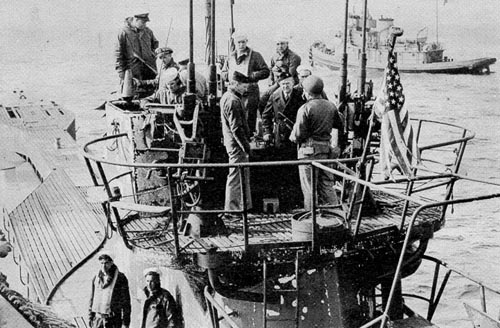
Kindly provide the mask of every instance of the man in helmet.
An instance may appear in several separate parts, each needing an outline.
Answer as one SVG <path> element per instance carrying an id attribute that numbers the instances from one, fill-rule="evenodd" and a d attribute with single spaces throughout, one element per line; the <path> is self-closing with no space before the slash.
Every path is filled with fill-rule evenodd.
<path id="1" fill-rule="evenodd" d="M 294 78 L 295 83 L 298 83 L 297 72 L 297 68 L 301 63 L 301 57 L 294 52 L 289 48 L 289 38 L 283 35 L 284 34 L 280 34 L 275 38 L 276 42 L 276 52 L 271 58 L 271 70 L 275 66 L 278 61 L 280 61 L 288 67 L 288 71 L 290 75 Z M 269 85 L 274 84 L 275 80 L 273 75 L 271 73 Z"/>
<path id="2" fill-rule="evenodd" d="M 116 62 L 115 67 L 120 79 L 123 80 L 126 70 L 131 70 L 133 78 L 140 80 L 148 80 L 156 78 L 156 61 L 155 50 L 159 44 L 152 31 L 146 25 L 149 20 L 149 13 L 140 11 L 125 19 L 125 25 L 119 32 L 115 48 L 115 56 Z"/>
<path id="3" fill-rule="evenodd" d="M 335 105 L 327 100 L 323 99 L 321 95 L 324 87 L 322 79 L 316 76 L 312 75 L 304 80 L 302 84 L 307 100 L 305 104 L 299 108 L 294 126 L 290 136 L 290 140 L 298 145 L 298 159 L 306 160 L 335 158 L 339 156 L 340 150 L 331 147 L 332 129 L 337 129 L 343 131 L 342 120 Z M 332 175 L 322 170 L 318 170 L 317 185 L 318 201 L 321 206 L 326 204 L 333 205 L 338 203 L 337 195 L 334 189 L 334 180 Z M 302 190 L 304 197 L 304 208 L 310 211 L 312 207 L 311 200 L 312 187 L 311 184 L 311 174 L 312 168 L 308 165 L 302 165 L 298 167 Z"/>

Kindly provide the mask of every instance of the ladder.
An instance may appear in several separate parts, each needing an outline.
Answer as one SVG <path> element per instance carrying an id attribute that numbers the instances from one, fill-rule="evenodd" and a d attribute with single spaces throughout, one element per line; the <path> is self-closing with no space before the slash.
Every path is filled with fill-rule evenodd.
<path id="1" fill-rule="evenodd" d="M 276 292 L 281 293 L 295 293 L 296 301 L 296 308 L 295 315 L 294 319 L 273 319 L 268 317 L 267 312 L 267 290 L 268 292 L 267 284 L 267 261 L 264 257 L 263 262 L 263 314 L 262 312 L 263 319 L 263 323 L 262 327 L 267 328 L 268 321 L 294 321 L 295 323 L 294 328 L 299 328 L 300 313 L 299 290 L 299 260 L 301 251 L 296 251 L 295 261 L 295 270 L 296 288 L 292 289 L 283 289 Z"/>

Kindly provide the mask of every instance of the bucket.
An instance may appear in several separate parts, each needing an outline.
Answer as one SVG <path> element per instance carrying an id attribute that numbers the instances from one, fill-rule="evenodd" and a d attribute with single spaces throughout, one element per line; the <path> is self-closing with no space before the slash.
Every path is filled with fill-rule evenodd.
<path id="1" fill-rule="evenodd" d="M 318 210 L 316 219 L 318 238 L 320 242 L 333 242 L 345 233 L 344 218 L 344 211 L 335 209 L 320 213 Z M 292 239 L 295 241 L 312 241 L 312 221 L 311 212 L 301 212 L 292 216 Z"/>

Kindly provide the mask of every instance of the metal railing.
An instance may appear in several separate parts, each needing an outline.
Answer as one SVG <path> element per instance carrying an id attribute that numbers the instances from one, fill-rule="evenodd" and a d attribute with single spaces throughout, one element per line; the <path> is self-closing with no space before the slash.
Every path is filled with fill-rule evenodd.
<path id="1" fill-rule="evenodd" d="M 419 205 L 423 205 L 422 198 L 412 197 L 414 182 L 439 178 L 444 178 L 448 180 L 439 184 L 448 186 L 445 201 L 450 198 L 454 182 L 458 178 L 456 174 L 460 164 L 467 141 L 473 138 L 474 134 L 468 130 L 458 126 L 430 120 L 418 120 L 416 138 L 420 141 L 420 135 L 424 124 L 429 125 L 435 124 L 448 126 L 456 130 L 460 137 L 456 139 L 444 141 L 434 144 L 422 146 L 421 151 L 458 144 L 459 148 L 454 164 L 453 172 L 447 173 L 439 173 L 416 177 L 412 179 L 402 179 L 398 181 L 406 183 L 406 195 L 385 188 L 386 181 L 373 183 L 344 172 L 353 172 L 349 168 L 354 166 L 359 159 L 355 158 L 328 160 L 258 162 L 260 163 L 238 163 L 234 164 L 222 163 L 185 164 L 173 163 L 133 163 L 108 160 L 94 155 L 90 152 L 90 147 L 110 139 L 128 137 L 127 133 L 116 134 L 91 141 L 83 147 L 84 157 L 94 182 L 97 186 L 97 176 L 94 171 L 91 161 L 95 162 L 110 201 L 113 197 L 109 182 L 118 178 L 114 177 L 108 180 L 102 164 L 122 167 L 165 170 L 167 174 L 166 178 L 170 195 L 175 195 L 174 185 L 179 179 L 172 173 L 179 169 L 221 169 L 236 168 L 243 177 L 245 173 L 245 168 L 261 167 L 310 165 L 312 172 L 311 176 L 312 196 L 312 229 L 310 242 L 300 242 L 300 244 L 311 246 L 314 251 L 318 249 L 316 226 L 316 209 L 337 207 L 340 205 L 317 205 L 316 170 L 325 168 L 337 176 L 362 186 L 363 190 L 361 200 L 356 200 L 356 195 L 352 196 L 349 214 L 346 220 L 350 227 L 352 208 L 353 204 L 360 204 L 360 208 L 357 214 L 355 227 L 353 233 L 354 239 L 358 236 L 362 219 L 361 212 L 367 188 L 380 191 L 404 201 L 404 206 L 401 215 L 400 230 L 404 229 L 409 202 L 413 202 Z M 196 213 L 201 214 L 237 214 L 242 215 L 243 221 L 242 226 L 244 238 L 244 248 L 246 252 L 249 247 L 249 235 L 248 210 L 246 206 L 246 179 L 241 179 L 241 210 L 182 210 L 176 206 L 174 197 L 170 197 L 172 211 L 176 256 L 180 251 L 178 246 L 177 215 Z M 365 159 L 371 163 L 371 169 L 375 159 L 374 155 L 369 155 Z M 119 215 L 117 208 L 111 209 L 118 223 Z M 335 165 L 340 169 L 334 170 L 323 165 Z M 448 203 L 444 202 L 442 206 L 444 215 Z M 123 232 L 119 226 L 119 231 L 123 237 Z M 370 179 L 371 171 L 366 179 Z"/>

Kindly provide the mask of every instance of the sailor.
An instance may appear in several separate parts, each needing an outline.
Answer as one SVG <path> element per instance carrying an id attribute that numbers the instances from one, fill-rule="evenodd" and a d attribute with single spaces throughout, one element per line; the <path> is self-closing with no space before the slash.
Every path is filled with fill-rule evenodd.
<path id="1" fill-rule="evenodd" d="M 161 287 L 161 272 L 155 268 L 149 268 L 144 271 L 144 274 L 146 285 L 143 289 L 146 298 L 143 303 L 142 308 L 142 319 L 141 328 L 156 328 L 177 327 L 181 327 L 178 308 L 174 298 L 169 291 Z"/>
<path id="2" fill-rule="evenodd" d="M 342 121 L 335 105 L 327 100 L 321 98 L 321 94 L 323 90 L 324 86 L 322 79 L 316 76 L 311 75 L 302 82 L 307 101 L 298 111 L 296 120 L 289 139 L 298 145 L 298 159 L 308 160 L 338 158 L 340 151 L 331 147 L 331 141 L 332 129 L 337 129 L 343 131 Z M 333 205 L 338 203 L 337 197 L 334 187 L 334 180 L 332 175 L 322 170 L 318 170 L 317 184 L 318 200 L 320 205 Z M 311 182 L 311 166 L 302 164 L 299 168 L 299 173 L 301 186 L 304 197 L 304 207 L 307 211 L 312 209 L 311 198 L 312 189 Z"/>
<path id="3" fill-rule="evenodd" d="M 152 95 L 141 100 L 142 105 L 152 102 L 152 103 L 156 103 L 172 105 L 177 104 L 182 104 L 182 96 L 186 91 L 186 87 L 182 83 L 179 76 L 178 70 L 175 67 L 171 67 L 162 74 L 161 82 L 158 87 L 158 90 Z"/>
<path id="4" fill-rule="evenodd" d="M 99 254 L 98 259 L 100 263 L 100 269 L 96 276 L 92 279 L 92 284 L 89 308 L 89 326 L 93 328 L 112 328 L 129 327 L 130 321 L 131 306 L 129 289 L 128 285 L 128 281 L 125 275 L 119 271 L 117 267 L 113 262 L 111 253 L 104 251 Z"/>
<path id="5" fill-rule="evenodd" d="M 236 50 L 229 56 L 224 69 L 226 72 L 227 80 L 230 81 L 236 71 L 248 77 L 249 81 L 246 95 L 242 95 L 242 99 L 249 127 L 252 135 L 256 127 L 257 112 L 259 104 L 260 94 L 258 83 L 258 81 L 268 78 L 270 71 L 265 61 L 260 53 L 252 49 L 247 46 L 248 39 L 247 35 L 237 31 L 233 33 L 233 38 L 236 45 Z"/>
<path id="6" fill-rule="evenodd" d="M 284 65 L 282 61 L 277 61 L 274 67 L 272 68 L 271 73 L 274 77 L 274 83 L 268 87 L 268 89 L 262 93 L 259 103 L 259 112 L 261 115 L 265 108 L 269 99 L 274 92 L 279 88 L 279 85 L 277 76 L 284 72 L 288 72 L 288 66 Z"/>
<path id="7" fill-rule="evenodd" d="M 125 26 L 120 30 L 115 48 L 116 68 L 121 81 L 124 79 L 125 71 L 130 69 L 132 73 L 132 77 L 139 80 L 145 80 L 154 79 L 156 75 L 156 65 L 155 50 L 158 46 L 158 41 L 151 30 L 146 25 L 149 20 L 149 13 L 143 10 L 132 13 L 133 15 L 125 19 Z"/>
<path id="8" fill-rule="evenodd" d="M 239 72 L 235 71 L 229 82 L 228 89 L 221 98 L 220 103 L 223 138 L 230 164 L 239 163 L 245 163 L 249 161 L 250 149 L 250 142 L 249 144 L 250 132 L 245 117 L 245 113 L 242 96 L 248 89 L 250 79 L 246 76 Z M 227 178 L 225 198 L 225 211 L 238 210 L 242 210 L 241 195 L 242 182 L 238 168 L 232 166 L 229 171 Z M 247 209 L 251 209 L 252 205 L 250 190 L 250 183 L 249 168 L 243 170 L 245 182 L 246 203 Z"/>
<path id="9" fill-rule="evenodd" d="M 308 76 L 312 75 L 312 67 L 307 65 L 299 65 L 297 68 L 297 74 L 299 82 L 297 86 L 296 87 L 300 88 L 302 91 L 302 83 Z M 328 100 L 328 98 L 326 94 L 323 89 L 321 96 L 322 94 L 322 98 Z M 306 99 L 305 95 L 304 94 L 303 97 L 305 101 Z"/>
<path id="10" fill-rule="evenodd" d="M 264 135 L 263 136 L 264 141 L 269 142 L 273 139 L 277 148 L 280 148 L 286 158 L 281 158 L 285 160 L 291 160 L 295 157 L 296 149 L 295 145 L 289 140 L 291 129 L 295 122 L 298 109 L 305 103 L 302 97 L 302 91 L 293 87 L 294 83 L 294 79 L 286 70 L 277 76 L 277 80 L 279 87 L 271 96 L 262 115 Z"/>
<path id="11" fill-rule="evenodd" d="M 281 61 L 287 66 L 289 70 L 289 74 L 293 77 L 295 82 L 298 83 L 297 72 L 297 68 L 301 63 L 301 57 L 294 52 L 289 48 L 289 38 L 283 34 L 280 34 L 275 38 L 276 42 L 276 53 L 272 56 L 270 61 L 271 65 L 271 69 L 275 66 L 277 61 Z M 273 75 L 271 75 L 269 85 L 273 84 L 275 80 Z"/>
<path id="12" fill-rule="evenodd" d="M 205 102 L 207 94 L 208 89 L 207 88 L 207 79 L 199 72 L 195 71 L 195 85 L 197 97 Z M 179 66 L 179 77 L 183 85 L 187 87 L 187 82 L 189 75 L 187 68 L 189 62 L 189 58 L 185 58 L 178 62 Z"/>
<path id="13" fill-rule="evenodd" d="M 159 62 L 158 68 L 158 72 L 155 78 L 150 80 L 143 80 L 135 79 L 135 82 L 138 87 L 153 87 L 154 89 L 158 89 L 160 85 L 165 87 L 166 83 L 165 79 L 169 68 L 174 68 L 179 69 L 179 65 L 175 62 L 172 56 L 173 52 L 172 48 L 166 47 L 160 47 L 155 50 L 156 57 Z"/>

